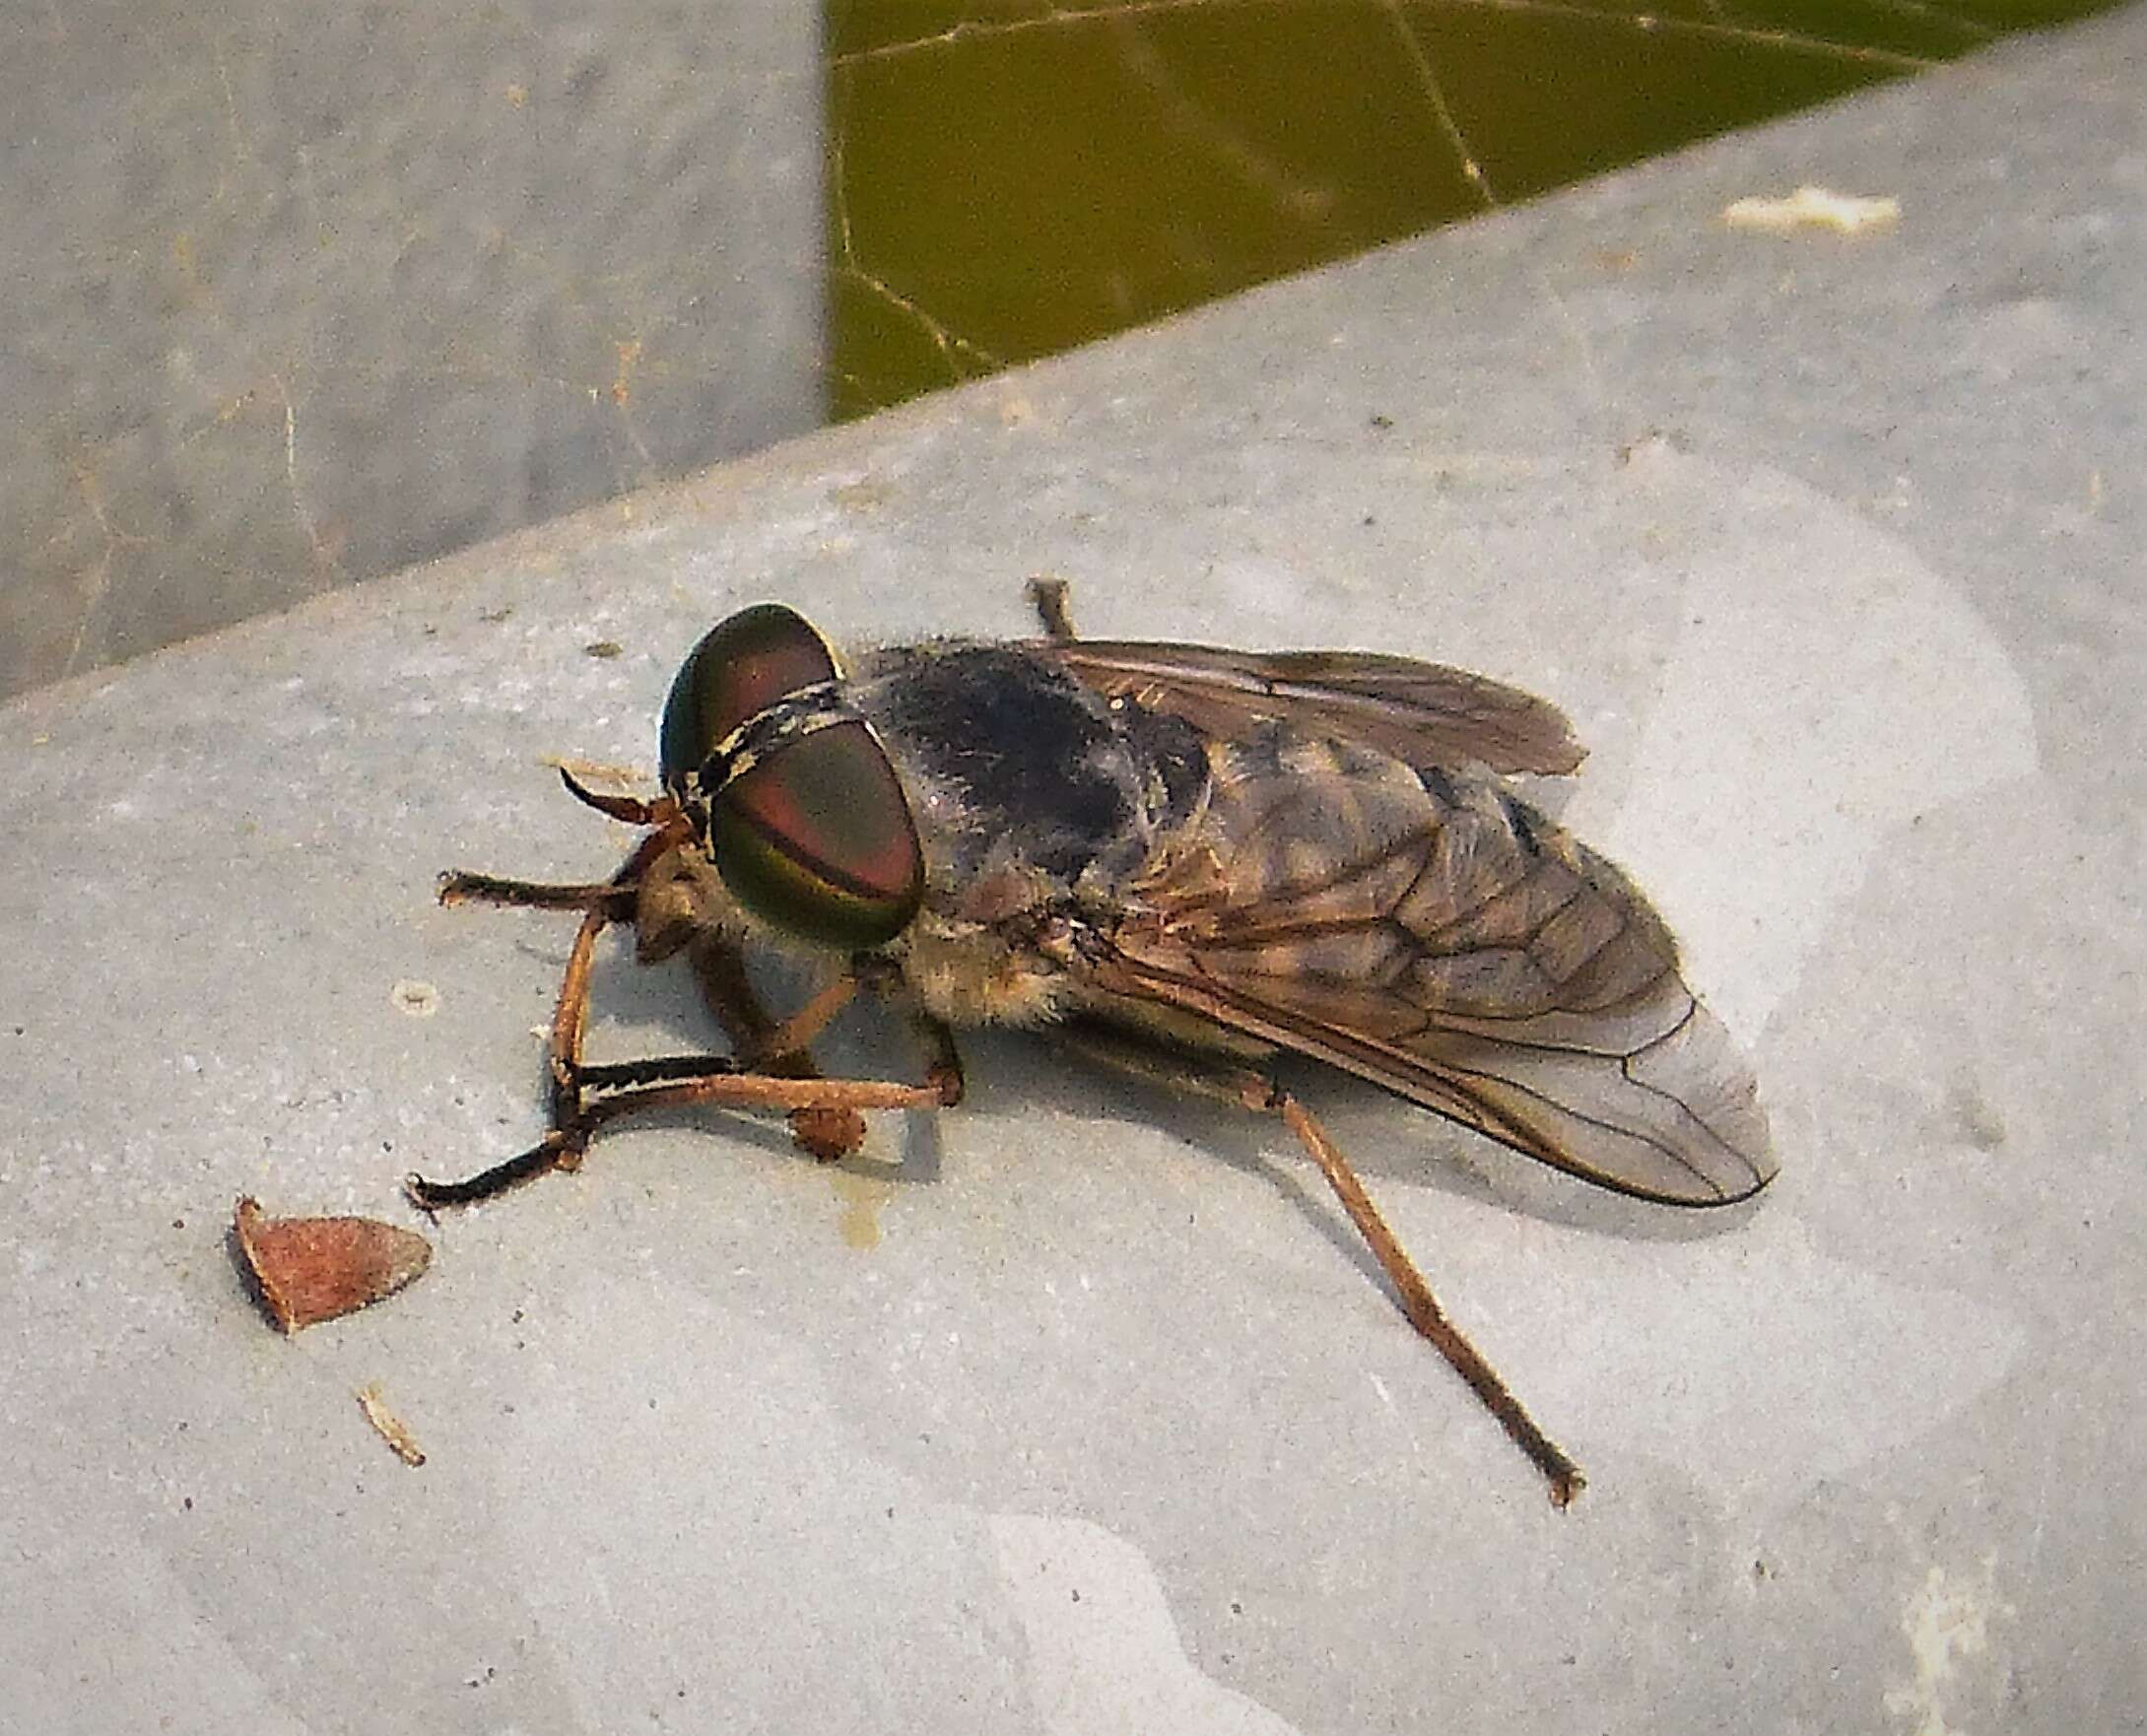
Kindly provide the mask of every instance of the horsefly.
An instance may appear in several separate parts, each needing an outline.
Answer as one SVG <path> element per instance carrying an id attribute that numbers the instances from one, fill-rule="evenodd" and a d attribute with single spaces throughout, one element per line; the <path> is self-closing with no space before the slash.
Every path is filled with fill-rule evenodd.
<path id="1" fill-rule="evenodd" d="M 1632 881 L 1512 792 L 1510 776 L 1570 773 L 1583 757 L 1562 712 L 1542 700 L 1466 671 L 1352 650 L 1268 653 L 1075 636 L 1061 583 L 1034 581 L 1046 636 L 1017 642 L 934 641 L 842 656 L 787 606 L 762 603 L 725 619 L 696 645 L 675 678 L 659 726 L 662 793 L 650 802 L 567 786 L 600 812 L 648 829 L 618 873 L 598 885 L 549 886 L 457 872 L 441 879 L 442 902 L 485 901 L 581 910 L 550 1035 L 551 1128 L 537 1147 L 462 1182 L 407 1181 L 426 1210 L 475 1203 L 554 1168 L 576 1168 L 596 1131 L 626 1114 L 684 1103 L 786 1111 L 800 1145 L 825 1158 L 856 1149 L 864 1110 L 949 1107 L 963 1095 L 954 1028 L 995 1023 L 1057 1030 L 1084 1052 L 1281 1119 L 1316 1163 L 1390 1280 L 1406 1316 L 1465 1379 L 1567 1504 L 1584 1480 L 1446 1316 L 1330 1136 L 1270 1071 L 1285 1051 L 1344 1070 L 1590 1182 L 1667 1205 L 1715 1206 L 1750 1197 L 1776 1170 L 1750 1068 L 1682 978 L 1673 937 Z M 581 1055 L 594 943 L 612 923 L 633 923 L 643 963 L 686 952 L 732 1051 L 596 1065 Z M 920 1083 L 821 1078 L 808 1044 L 861 988 L 889 999 L 915 1020 L 933 1051 Z M 780 1022 L 763 1010 L 745 974 L 746 947 L 764 943 L 829 963 L 830 985 Z"/>

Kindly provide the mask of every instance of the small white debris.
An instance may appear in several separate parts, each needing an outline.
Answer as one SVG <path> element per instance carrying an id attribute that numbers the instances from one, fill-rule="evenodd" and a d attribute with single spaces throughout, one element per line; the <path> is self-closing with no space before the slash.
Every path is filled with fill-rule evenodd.
<path id="1" fill-rule="evenodd" d="M 403 1463 L 414 1468 L 423 1466 L 428 1459 L 408 1427 L 387 1405 L 378 1384 L 371 1383 L 356 1391 L 355 1396 L 369 1423 Z"/>
<path id="2" fill-rule="evenodd" d="M 1723 220 L 1734 228 L 1779 233 L 1800 229 L 1828 229 L 1846 235 L 1892 225 L 1900 219 L 1900 202 L 1892 197 L 1869 197 L 1842 194 L 1817 186 L 1804 185 L 1785 198 L 1750 197 L 1737 200 L 1723 211 Z"/>

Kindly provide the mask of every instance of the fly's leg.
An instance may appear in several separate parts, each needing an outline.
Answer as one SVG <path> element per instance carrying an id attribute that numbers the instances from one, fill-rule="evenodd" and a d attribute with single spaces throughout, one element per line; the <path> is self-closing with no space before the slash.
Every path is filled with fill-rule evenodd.
<path id="1" fill-rule="evenodd" d="M 919 1033 L 931 1046 L 932 1056 L 927 1064 L 925 1077 L 928 1085 L 937 1091 L 946 1105 L 953 1106 L 961 1102 L 966 1091 L 965 1074 L 952 1029 L 941 1021 L 919 1011 L 914 1021 Z"/>
<path id="2" fill-rule="evenodd" d="M 731 1056 L 654 1057 L 645 1061 L 587 1067 L 582 1074 L 584 1089 L 594 1094 L 585 1103 L 576 1123 L 584 1138 L 622 1116 L 659 1108 L 705 1105 L 745 1109 L 931 1109 L 950 1106 L 951 1092 L 937 1080 L 914 1086 L 892 1081 L 785 1078 L 737 1071 Z"/>
<path id="3" fill-rule="evenodd" d="M 1046 575 L 1036 575 L 1027 580 L 1027 593 L 1039 616 L 1047 637 L 1056 642 L 1068 643 L 1078 638 L 1070 611 L 1068 580 Z"/>
<path id="4" fill-rule="evenodd" d="M 704 997 L 730 1043 L 733 1053 L 771 1076 L 810 1080 L 821 1076 L 807 1046 L 815 1033 L 856 993 L 855 978 L 844 977 L 789 1020 L 778 1023 L 764 1008 L 747 974 L 742 950 L 733 937 L 718 929 L 703 929 L 690 944 L 689 960 Z M 799 1147 L 825 1163 L 839 1160 L 859 1150 L 867 1130 L 861 1113 L 854 1109 L 817 1107 L 794 1110 L 789 1117 L 793 1136 Z"/>
<path id="5" fill-rule="evenodd" d="M 573 1101 L 587 1012 L 588 988 L 596 939 L 614 922 L 631 919 L 640 882 L 650 866 L 685 836 L 688 824 L 674 813 L 644 836 L 609 882 L 598 885 L 545 885 L 464 873 L 442 875 L 437 896 L 443 904 L 482 901 L 554 908 L 582 908 L 584 917 L 571 946 L 554 1015 L 548 1050 L 549 1071 L 553 1086 L 555 1134 L 562 1132 L 577 1103 Z M 560 1160 L 571 1168 L 580 1159 L 578 1150 Z"/>
<path id="6" fill-rule="evenodd" d="M 956 1094 L 943 1080 L 913 1086 L 897 1082 L 787 1078 L 740 1071 L 731 1056 L 707 1054 L 659 1057 L 630 1063 L 580 1066 L 574 1072 L 576 1104 L 559 1127 L 534 1149 L 462 1181 L 442 1183 L 412 1175 L 405 1180 L 405 1193 L 424 1211 L 484 1201 L 555 1168 L 575 1168 L 595 1134 L 616 1119 L 656 1109 L 698 1105 L 753 1110 L 856 1112 L 867 1109 L 926 1109 L 948 1106 Z"/>
<path id="7" fill-rule="evenodd" d="M 610 920 L 631 920 L 636 889 L 613 882 L 568 884 L 537 883 L 457 870 L 441 873 L 436 886 L 438 903 L 450 907 L 472 902 L 529 908 L 586 910 L 601 907 L 610 912 Z"/>
<path id="8" fill-rule="evenodd" d="M 583 918 L 569 956 L 547 1046 L 552 1127 L 536 1147 L 460 1181 L 438 1183 L 414 1174 L 404 1179 L 407 1197 L 426 1212 L 480 1203 L 554 1168 L 578 1168 L 590 1141 L 605 1124 L 635 1112 L 695 1104 L 787 1111 L 798 1143 L 822 1158 L 843 1157 L 862 1143 L 864 1109 L 951 1107 L 963 1096 L 963 1077 L 951 1033 L 935 1022 L 923 1021 L 933 1053 L 923 1085 L 820 1078 L 808 1048 L 813 1036 L 867 984 L 883 988 L 882 971 L 866 959 L 784 1021 L 772 1019 L 753 991 L 737 942 L 711 926 L 693 934 L 690 954 L 703 994 L 738 1053 L 673 1055 L 615 1065 L 584 1065 L 582 1050 L 595 943 L 609 924 L 640 920 L 643 882 L 666 853 L 693 836 L 693 825 L 668 795 L 652 803 L 590 793 L 562 768 L 562 778 L 574 796 L 616 819 L 652 828 L 608 883 L 551 886 L 464 872 L 441 876 L 441 903 L 472 901 L 582 910 Z"/>
<path id="9" fill-rule="evenodd" d="M 428 1212 L 484 1201 L 556 1168 L 578 1168 L 590 1135 L 581 1126 L 580 1053 L 595 941 L 615 917 L 604 903 L 594 903 L 586 911 L 569 956 L 548 1042 L 548 1097 L 552 1126 L 536 1146 L 462 1181 L 438 1184 L 413 1173 L 404 1178 L 404 1194 L 420 1209 Z"/>
<path id="10" fill-rule="evenodd" d="M 580 908 L 583 913 L 565 969 L 548 1039 L 548 1095 L 551 1128 L 536 1146 L 458 1183 L 434 1183 L 414 1174 L 405 1177 L 405 1192 L 423 1211 L 477 1203 L 556 1168 L 577 1168 L 585 1152 L 590 1130 L 582 1129 L 581 1054 L 595 943 L 611 923 L 632 920 L 639 883 L 650 865 L 688 834 L 687 822 L 674 811 L 658 812 L 637 803 L 642 816 L 658 822 L 608 882 L 588 885 L 548 885 L 460 872 L 441 875 L 437 894 L 441 904 L 477 901 L 546 908 Z M 570 790 L 587 795 L 563 771 Z"/>
<path id="11" fill-rule="evenodd" d="M 835 1080 L 745 1071 L 733 1055 L 682 1054 L 617 1064 L 583 1064 L 580 1059 L 580 1023 L 586 1008 L 587 959 L 605 922 L 601 910 L 591 910 L 578 933 L 554 1026 L 555 1128 L 532 1150 L 461 1181 L 440 1183 L 413 1175 L 405 1179 L 405 1193 L 424 1211 L 478 1203 L 556 1168 L 577 1168 L 594 1134 L 616 1119 L 648 1110 L 697 1105 L 782 1111 L 791 1114 L 853 1115 L 865 1109 L 926 1109 L 950 1106 L 962 1096 L 959 1064 L 950 1062 L 951 1037 L 919 1086 L 890 1081 Z M 775 1030 L 777 1039 L 825 1021 L 848 994 L 838 995 L 839 984 Z"/>
<path id="12" fill-rule="evenodd" d="M 730 1039 L 733 1051 L 764 1075 L 808 1080 L 822 1077 L 806 1045 L 864 987 L 884 992 L 901 987 L 900 971 L 866 954 L 853 958 L 851 970 L 778 1025 L 763 1008 L 746 975 L 742 951 L 731 938 L 710 929 L 696 938 L 691 958 L 704 996 Z M 866 1126 L 859 1108 L 820 1104 L 790 1111 L 793 1136 L 799 1146 L 826 1163 L 852 1155 L 862 1144 Z M 931 1051 L 924 1082 L 944 1107 L 959 1103 L 965 1092 L 964 1074 L 952 1030 L 918 1010 L 911 1018 Z"/>
<path id="13" fill-rule="evenodd" d="M 649 1109 L 698 1104 L 802 1112 L 943 1108 L 958 1105 L 966 1090 L 962 1067 L 951 1031 L 940 1021 L 920 1015 L 916 1022 L 933 1050 L 922 1084 L 786 1076 L 768 1071 L 747 1071 L 734 1055 L 685 1054 L 578 1067 L 577 1078 L 586 1098 L 579 1118 L 589 1132 L 624 1115 Z M 803 1041 L 863 986 L 856 975 L 846 975 L 773 1030 L 774 1040 Z"/>
<path id="14" fill-rule="evenodd" d="M 446 906 L 475 902 L 534 908 L 605 910 L 607 922 L 631 920 L 640 877 L 664 850 L 690 835 L 690 828 L 669 796 L 650 804 L 631 797 L 603 795 L 588 789 L 562 768 L 562 780 L 574 797 L 612 818 L 656 829 L 607 882 L 582 884 L 540 883 L 454 870 L 440 875 L 436 892 L 439 902 Z"/>
<path id="15" fill-rule="evenodd" d="M 1258 1071 L 1139 1045 L 1112 1034 L 1077 1027 L 1067 1031 L 1069 1045 L 1085 1055 L 1165 1085 L 1230 1102 L 1282 1119 L 1315 1163 L 1388 1278 L 1410 1324 L 1442 1354 L 1549 1483 L 1552 1503 L 1566 1507 L 1585 1485 L 1579 1467 L 1541 1430 L 1495 1369 L 1446 1315 L 1423 1276 L 1383 1219 L 1343 1153 L 1313 1115 L 1287 1091 Z"/>
<path id="16" fill-rule="evenodd" d="M 1378 1213 L 1351 1166 L 1319 1122 L 1287 1092 L 1256 1075 L 1248 1075 L 1241 1101 L 1249 1108 L 1279 1115 L 1318 1165 L 1344 1208 L 1392 1282 L 1411 1324 L 1436 1347 L 1546 1479 L 1554 1505 L 1569 1506 L 1586 1483 L 1577 1463 L 1546 1436 L 1491 1365 L 1448 1318 L 1407 1253 Z"/>

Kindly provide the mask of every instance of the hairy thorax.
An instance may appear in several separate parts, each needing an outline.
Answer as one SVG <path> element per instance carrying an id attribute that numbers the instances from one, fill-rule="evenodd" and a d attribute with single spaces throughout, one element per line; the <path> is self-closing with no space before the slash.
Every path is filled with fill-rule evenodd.
<path id="1" fill-rule="evenodd" d="M 1128 888 L 1206 802 L 1210 772 L 1204 744 L 1189 726 L 1122 700 L 1107 700 L 1018 647 L 950 642 L 876 652 L 863 660 L 850 689 L 860 711 L 877 726 L 910 804 L 927 869 L 923 908 L 905 934 L 888 949 L 923 1009 L 951 1024 L 1035 1024 L 1055 1017 L 1065 1005 L 1067 968 L 1083 927 L 1112 922 Z"/>

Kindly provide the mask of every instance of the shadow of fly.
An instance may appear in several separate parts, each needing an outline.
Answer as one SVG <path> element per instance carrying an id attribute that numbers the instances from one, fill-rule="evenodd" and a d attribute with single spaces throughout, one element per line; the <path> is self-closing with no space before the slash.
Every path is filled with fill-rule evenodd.
<path id="1" fill-rule="evenodd" d="M 692 1103 L 787 1112 L 797 1143 L 825 1160 L 856 1150 L 866 1110 L 946 1108 L 964 1093 L 954 1030 L 987 1023 L 1048 1028 L 1085 1054 L 1283 1121 L 1317 1165 L 1390 1280 L 1408 1321 L 1441 1351 L 1567 1503 L 1584 1479 L 1448 1318 L 1331 1137 L 1270 1072 L 1283 1051 L 1340 1068 L 1588 1181 L 1666 1205 L 1715 1206 L 1750 1197 L 1776 1170 L 1750 1068 L 1682 978 L 1674 939 L 1633 882 L 1513 793 L 1510 776 L 1572 772 L 1583 754 L 1556 706 L 1479 675 L 1391 655 L 1346 651 L 1266 653 L 1075 636 L 1062 583 L 1031 583 L 1046 636 L 1016 642 L 942 640 L 841 656 L 805 619 L 779 604 L 751 607 L 711 629 L 679 669 L 660 721 L 661 795 L 648 802 L 566 783 L 588 806 L 647 830 L 617 874 L 599 885 L 551 886 L 457 872 L 441 878 L 440 900 L 581 910 L 550 1035 L 550 1131 L 529 1151 L 458 1183 L 408 1178 L 409 1196 L 428 1212 L 481 1201 L 553 1168 L 577 1168 L 595 1133 L 623 1115 Z M 593 947 L 613 923 L 633 925 L 642 963 L 685 953 L 732 1050 L 598 1065 L 582 1058 Z M 862 989 L 906 1010 L 930 1050 L 920 1083 L 822 1078 L 808 1045 Z M 827 985 L 779 1021 L 763 1008 L 747 978 L 747 948 L 765 944 L 816 962 Z"/>

